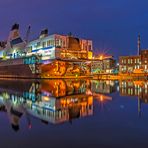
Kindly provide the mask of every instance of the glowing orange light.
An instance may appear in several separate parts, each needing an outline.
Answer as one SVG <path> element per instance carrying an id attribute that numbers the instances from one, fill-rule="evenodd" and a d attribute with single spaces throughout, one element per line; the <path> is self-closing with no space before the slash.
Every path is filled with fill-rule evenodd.
<path id="1" fill-rule="evenodd" d="M 101 60 L 103 60 L 103 56 L 102 55 L 98 58 Z"/>
<path id="2" fill-rule="evenodd" d="M 45 96 L 43 98 L 44 101 L 49 101 L 51 99 L 49 97 Z"/>
<path id="3" fill-rule="evenodd" d="M 103 100 L 103 96 L 101 94 L 100 99 L 101 103 Z"/>

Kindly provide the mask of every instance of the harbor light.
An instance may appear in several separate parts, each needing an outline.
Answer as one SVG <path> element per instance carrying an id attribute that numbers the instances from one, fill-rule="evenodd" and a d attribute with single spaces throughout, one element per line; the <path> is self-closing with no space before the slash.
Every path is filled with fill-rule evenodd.
<path id="1" fill-rule="evenodd" d="M 99 58 L 101 60 L 103 60 L 103 55 L 100 55 Z"/>

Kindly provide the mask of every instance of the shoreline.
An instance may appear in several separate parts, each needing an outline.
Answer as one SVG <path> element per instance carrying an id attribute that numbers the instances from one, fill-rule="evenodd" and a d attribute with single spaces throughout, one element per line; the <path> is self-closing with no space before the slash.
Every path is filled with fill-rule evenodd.
<path id="1" fill-rule="evenodd" d="M 41 77 L 35 77 L 37 78 L 33 77 L 35 78 L 29 77 L 13 76 L 0 76 L 0 79 L 14 79 L 12 80 L 17 79 L 15 80 L 20 79 L 26 79 L 35 80 L 50 79 L 87 79 L 102 80 L 148 80 L 148 74 L 96 74 L 96 75 L 80 76 L 75 75 L 69 76 L 46 76 L 42 75 Z"/>

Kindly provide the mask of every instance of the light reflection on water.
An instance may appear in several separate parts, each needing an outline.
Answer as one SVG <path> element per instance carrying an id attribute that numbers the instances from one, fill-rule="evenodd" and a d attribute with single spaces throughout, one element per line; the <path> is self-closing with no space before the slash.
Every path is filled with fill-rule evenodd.
<path id="1" fill-rule="evenodd" d="M 148 136 L 148 133 L 143 132 L 148 129 L 146 125 L 148 122 L 148 106 L 146 105 L 148 102 L 148 81 L 109 81 L 111 80 L 104 81 L 100 80 L 60 79 L 53 79 L 51 80 L 38 80 L 34 81 L 28 80 L 0 80 L 0 102 L 1 118 L 5 120 L 1 125 L 7 132 L 7 134 L 12 134 L 12 131 L 16 131 L 20 138 L 24 136 L 21 131 L 25 131 L 31 132 L 33 136 L 32 139 L 36 139 L 35 130 L 40 132 L 41 135 L 45 138 L 44 140 L 49 141 L 42 135 L 48 135 L 44 128 L 52 131 L 53 137 L 57 136 L 61 130 L 64 131 L 62 138 L 67 138 L 66 133 L 69 133 L 69 124 L 75 128 L 70 130 L 72 135 L 83 135 L 79 138 L 79 142 L 76 137 L 68 140 L 77 141 L 74 147 L 86 147 L 86 144 L 92 143 L 94 147 L 103 146 L 101 147 L 114 146 L 124 146 L 129 147 L 128 143 L 122 144 L 122 138 L 117 141 L 113 138 L 119 138 L 118 135 L 122 135 L 125 139 L 123 140 L 128 141 L 123 133 L 126 131 L 126 134 L 131 135 L 131 131 L 134 133 L 138 131 L 141 135 L 137 136 L 135 134 L 129 142 L 131 147 L 133 145 L 132 140 L 139 139 L 139 146 L 144 145 L 143 141 L 142 136 Z M 96 131 L 100 132 L 102 136 L 100 142 L 98 142 L 98 135 Z M 83 144 L 83 140 L 88 138 L 89 136 L 91 141 L 85 141 Z M 60 146 L 68 146 L 67 141 Z M 52 146 L 57 146 L 55 142 L 51 142 Z M 108 135 L 112 136 L 113 139 L 107 139 Z M 42 146 L 49 146 L 45 142 Z M 57 127 L 59 127 L 60 131 L 57 131 Z M 37 143 L 33 146 L 38 147 Z M 86 135 L 87 131 L 90 135 Z M 17 144 L 12 142 L 14 146 Z M 7 143 L 3 143 L 5 147 Z M 116 131 L 115 134 L 111 132 Z M 55 141 L 56 137 L 52 139 Z M 79 127 L 76 127 L 78 123 Z M 29 142 L 25 142 L 26 145 Z M 8 120 L 5 119 L 6 116 Z M 27 124 L 27 129 L 25 128 Z M 42 140 L 42 136 L 40 140 Z"/>

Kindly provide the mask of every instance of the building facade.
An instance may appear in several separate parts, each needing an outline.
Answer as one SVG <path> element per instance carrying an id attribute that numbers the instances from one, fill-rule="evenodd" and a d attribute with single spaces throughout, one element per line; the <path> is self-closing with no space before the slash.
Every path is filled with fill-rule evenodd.
<path id="1" fill-rule="evenodd" d="M 93 74 L 104 73 L 109 73 L 107 74 L 111 73 L 109 74 L 113 73 L 116 67 L 116 63 L 115 59 L 111 58 L 107 58 L 100 60 L 101 59 L 97 59 L 95 62 L 95 59 L 92 63 L 91 68 L 93 70 L 91 70 Z"/>
<path id="2" fill-rule="evenodd" d="M 142 50 L 140 51 L 141 59 L 141 68 L 146 72 L 148 72 L 148 50 Z"/>
<path id="3" fill-rule="evenodd" d="M 111 58 L 107 58 L 109 59 L 105 59 L 101 62 L 103 62 L 103 71 L 106 73 L 113 73 L 113 71 L 114 71 L 116 66 L 116 62 L 115 59 Z"/>
<path id="4" fill-rule="evenodd" d="M 140 50 L 140 51 L 139 55 L 129 56 L 123 56 L 119 57 L 119 72 L 122 73 L 147 73 L 148 71 L 148 50 L 144 49 L 146 50 Z"/>

